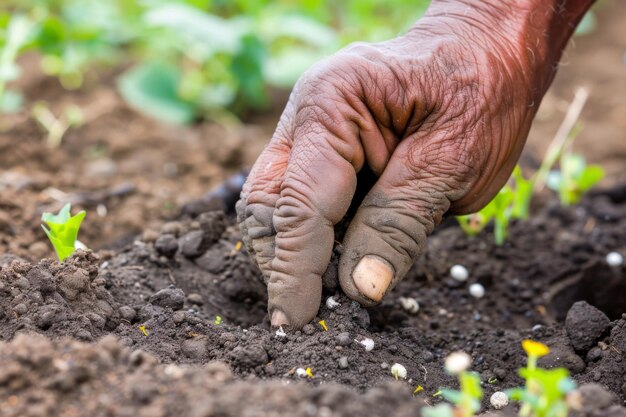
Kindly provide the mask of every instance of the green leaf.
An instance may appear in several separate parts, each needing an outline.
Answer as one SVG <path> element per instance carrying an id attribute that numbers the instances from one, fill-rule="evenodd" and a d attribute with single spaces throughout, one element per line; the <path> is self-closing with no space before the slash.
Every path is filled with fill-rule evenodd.
<path id="1" fill-rule="evenodd" d="M 477 373 L 473 372 L 462 372 L 459 376 L 462 393 L 468 395 L 475 399 L 481 399 L 483 394 L 482 389 L 480 383 L 480 377 Z"/>
<path id="2" fill-rule="evenodd" d="M 181 99 L 178 94 L 178 87 L 181 76 L 180 69 L 159 63 L 146 63 L 133 68 L 121 76 L 118 82 L 118 89 L 126 101 L 138 110 L 157 119 L 176 124 L 185 124 L 191 122 L 196 114 L 196 109 L 194 105 Z"/>
<path id="3" fill-rule="evenodd" d="M 232 73 L 238 81 L 241 96 L 247 103 L 257 107 L 265 104 L 266 100 L 265 87 L 263 73 L 263 66 L 266 54 L 263 43 L 257 37 L 252 35 L 248 35 L 243 38 L 241 44 L 241 48 L 233 58 L 231 65 L 231 69 Z"/>
<path id="4" fill-rule="evenodd" d="M 604 177 L 605 173 L 603 169 L 598 165 L 590 165 L 585 168 L 578 179 L 577 183 L 579 190 L 583 193 L 587 191 L 600 181 Z"/>
<path id="5" fill-rule="evenodd" d="M 443 397 L 445 399 L 451 403 L 455 404 L 459 404 L 460 403 L 462 399 L 463 393 L 459 391 L 443 388 L 440 390 Z"/>
<path id="6" fill-rule="evenodd" d="M 78 232 L 82 222 L 86 215 L 86 211 L 82 211 L 73 216 L 70 215 L 71 206 L 68 202 L 56 215 L 51 213 L 43 213 L 42 220 L 46 225 L 41 225 L 52 244 L 61 262 L 74 253 Z"/>

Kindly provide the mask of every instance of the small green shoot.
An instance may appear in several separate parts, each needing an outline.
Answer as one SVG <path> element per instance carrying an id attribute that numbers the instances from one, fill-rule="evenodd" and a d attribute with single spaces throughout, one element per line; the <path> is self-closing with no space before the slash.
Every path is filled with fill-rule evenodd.
<path id="1" fill-rule="evenodd" d="M 32 114 L 35 119 L 47 132 L 47 143 L 50 148 L 55 148 L 60 145 L 64 135 L 70 128 L 80 126 L 83 122 L 84 118 L 81 109 L 73 105 L 67 107 L 61 117 L 57 118 L 45 103 L 41 102 L 36 102 L 32 109 Z"/>
<path id="2" fill-rule="evenodd" d="M 478 374 L 467 370 L 471 364 L 471 358 L 465 352 L 454 352 L 446 358 L 446 371 L 450 374 L 458 376 L 460 387 L 460 391 L 443 388 L 439 391 L 443 397 L 454 405 L 446 404 L 440 404 L 431 408 L 424 408 L 422 411 L 422 417 L 472 417 L 479 411 L 483 393 L 480 382 L 480 378 Z"/>
<path id="3" fill-rule="evenodd" d="M 558 193 L 562 205 L 567 206 L 578 203 L 584 194 L 596 184 L 604 177 L 604 171 L 599 165 L 587 165 L 583 156 L 571 153 L 565 153 L 561 158 L 559 171 L 554 170 L 550 171 L 547 180 L 547 187 Z"/>
<path id="4" fill-rule="evenodd" d="M 537 367 L 537 359 L 549 353 L 549 348 L 544 344 L 530 340 L 523 340 L 522 345 L 528 356 L 528 362 L 526 367 L 519 370 L 519 374 L 526 382 L 525 387 L 508 390 L 509 398 L 523 402 L 519 412 L 519 417 L 566 417 L 569 409 L 566 399 L 567 394 L 571 392 L 576 388 L 576 383 L 569 377 L 569 373 L 566 368 L 542 369 Z"/>
<path id="5" fill-rule="evenodd" d="M 42 220 L 46 225 L 42 224 L 42 227 L 52 244 L 61 262 L 73 254 L 76 245 L 78 232 L 86 213 L 85 211 L 81 211 L 74 216 L 70 215 L 71 206 L 68 202 L 56 215 L 48 212 L 42 214 Z"/>

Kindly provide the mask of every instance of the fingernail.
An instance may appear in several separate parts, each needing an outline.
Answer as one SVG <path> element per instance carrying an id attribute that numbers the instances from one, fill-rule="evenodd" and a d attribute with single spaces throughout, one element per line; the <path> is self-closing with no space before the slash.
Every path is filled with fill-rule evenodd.
<path id="1" fill-rule="evenodd" d="M 278 310 L 274 310 L 272 313 L 271 318 L 271 324 L 274 328 L 275 327 L 285 326 L 289 324 L 288 320 L 286 316 L 282 311 Z"/>
<path id="2" fill-rule="evenodd" d="M 393 269 L 387 262 L 376 256 L 372 255 L 367 255 L 359 261 L 352 274 L 352 277 L 355 285 L 360 293 L 373 301 L 377 302 L 381 301 L 392 280 L 394 273 Z"/>

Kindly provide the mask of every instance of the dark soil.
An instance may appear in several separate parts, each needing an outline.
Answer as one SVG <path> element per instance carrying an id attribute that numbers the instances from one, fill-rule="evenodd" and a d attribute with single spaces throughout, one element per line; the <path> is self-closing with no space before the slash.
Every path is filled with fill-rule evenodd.
<path id="1" fill-rule="evenodd" d="M 487 403 L 491 393 L 520 385 L 516 371 L 525 361 L 519 342 L 528 337 L 548 343 L 553 352 L 542 361 L 544 366 L 566 366 L 581 387 L 584 408 L 572 417 L 625 417 L 626 389 L 626 269 L 608 267 L 604 256 L 614 250 L 626 256 L 626 141 L 626 87 L 624 67 L 626 1 L 604 0 L 597 7 L 598 27 L 592 35 L 575 39 L 534 123 L 522 161 L 526 167 L 536 165 L 560 123 L 577 85 L 590 86 L 591 96 L 580 119 L 586 126 L 576 141 L 576 151 L 607 169 L 606 190 L 592 194 L 578 207 L 564 209 L 552 201 L 542 203 L 531 220 L 513 226 L 508 244 L 496 248 L 489 233 L 470 240 L 448 219 L 429 240 L 427 249 L 406 278 L 381 306 L 367 311 L 344 297 L 327 280 L 324 301 L 330 296 L 341 305 L 331 310 L 324 303 L 317 319 L 305 328 L 282 337 L 269 328 L 266 310 L 266 291 L 256 267 L 239 244 L 240 235 L 227 214 L 213 209 L 231 206 L 242 176 L 230 177 L 253 162 L 274 129 L 283 104 L 273 105 L 273 112 L 238 124 L 203 123 L 185 128 L 162 125 L 127 108 L 115 92 L 112 73 L 89 78 L 81 92 L 67 92 L 55 81 L 36 73 L 36 57 L 29 57 L 21 82 L 28 101 L 45 100 L 57 116 L 69 103 L 81 106 L 87 123 L 69 131 L 58 148 L 47 148 L 45 132 L 25 112 L 0 118 L 0 417 L 47 416 L 235 417 L 242 416 L 419 416 L 420 406 L 439 402 L 438 387 L 456 385 L 442 370 L 443 357 L 459 348 L 471 354 L 485 388 L 484 416 L 515 416 L 514 405 L 497 414 Z M 79 253 L 63 264 L 43 259 L 54 255 L 39 226 L 42 211 L 57 211 L 66 201 L 89 213 L 79 236 L 96 253 Z M 470 270 L 470 281 L 461 284 L 449 277 L 449 267 L 460 263 Z M 417 315 L 403 310 L 399 297 L 414 297 L 421 305 Z M 408 369 L 408 380 L 394 381 L 389 369 L 396 361 Z M 485 285 L 486 297 L 474 300 L 467 289 L 474 281 Z M 358 341 L 372 338 L 376 347 L 368 353 Z M 298 369 L 311 368 L 312 377 L 298 377 Z M 228 186 L 206 193 L 229 177 L 233 179 Z"/>
<path id="2" fill-rule="evenodd" d="M 337 415 L 355 415 L 358 408 L 343 408 L 346 401 L 372 416 L 386 412 L 415 413 L 420 404 L 437 402 L 436 392 L 440 386 L 455 386 L 455 381 L 441 370 L 444 356 L 459 349 L 471 354 L 485 387 L 485 407 L 492 392 L 517 386 L 521 382 L 515 371 L 525 362 L 520 342 L 527 337 L 546 342 L 553 352 L 541 360 L 544 367 L 566 366 L 579 383 L 596 382 L 612 392 L 610 405 L 620 404 L 626 397 L 626 306 L 624 302 L 626 267 L 610 268 L 603 259 L 610 250 L 624 251 L 626 239 L 626 200 L 613 201 L 600 193 L 578 207 L 566 209 L 551 202 L 529 221 L 512 226 L 510 241 L 504 247 L 494 247 L 490 233 L 470 240 L 449 220 L 429 239 L 426 251 L 406 278 L 380 307 L 367 310 L 332 290 L 326 290 L 340 305 L 331 310 L 323 304 L 318 318 L 301 330 L 281 336 L 269 328 L 261 276 L 239 243 L 239 232 L 219 210 L 164 224 L 160 232 L 132 243 L 115 255 L 80 252 L 62 264 L 47 259 L 34 265 L 6 255 L 0 258 L 0 337 L 9 342 L 1 347 L 0 400 L 12 404 L 13 415 L 91 415 L 252 415 L 251 408 L 263 403 L 273 415 L 323 415 L 324 406 Z M 464 264 L 470 271 L 469 282 L 459 283 L 448 276 L 453 264 Z M 401 363 L 408 369 L 408 380 L 395 382 L 389 370 L 393 363 Z M 418 314 L 406 313 L 397 298 L 413 297 L 421 304 Z M 469 295 L 468 285 L 476 281 L 486 286 L 486 297 L 476 300 Z M 375 348 L 368 353 L 357 340 L 373 338 Z M 311 368 L 312 376 L 298 377 L 297 368 Z M 413 399 L 411 392 L 418 386 L 424 387 Z M 318 320 L 324 320 L 329 331 L 323 329 Z M 34 332 L 45 336 L 18 336 Z M 592 293 L 590 281 L 600 290 Z"/>

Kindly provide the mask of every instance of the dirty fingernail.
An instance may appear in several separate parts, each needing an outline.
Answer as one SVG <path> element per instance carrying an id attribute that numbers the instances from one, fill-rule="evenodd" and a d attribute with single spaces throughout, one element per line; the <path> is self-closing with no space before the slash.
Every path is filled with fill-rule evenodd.
<path id="1" fill-rule="evenodd" d="M 275 327 L 285 326 L 289 324 L 288 320 L 286 316 L 282 311 L 278 310 L 274 310 L 271 316 L 271 324 L 274 328 Z"/>
<path id="2" fill-rule="evenodd" d="M 377 302 L 381 301 L 392 280 L 394 272 L 392 267 L 383 259 L 373 255 L 367 255 L 361 259 L 353 271 L 352 276 L 355 285 L 360 293 L 373 301 Z"/>

